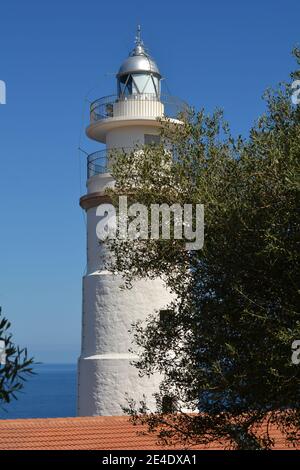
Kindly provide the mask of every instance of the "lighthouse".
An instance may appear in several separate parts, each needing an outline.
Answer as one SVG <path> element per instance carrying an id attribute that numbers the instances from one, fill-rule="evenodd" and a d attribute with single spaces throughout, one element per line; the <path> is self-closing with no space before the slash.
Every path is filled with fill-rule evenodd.
<path id="1" fill-rule="evenodd" d="M 81 353 L 78 363 L 78 416 L 111 415 L 122 415 L 127 396 L 139 402 L 145 395 L 150 409 L 156 409 L 153 394 L 158 391 L 160 376 L 140 377 L 132 362 L 136 357 L 129 351 L 132 345 L 131 325 L 138 320 L 144 320 L 151 314 L 157 314 L 169 304 L 172 297 L 161 279 L 137 281 L 130 290 L 121 289 L 123 282 L 122 276 L 107 271 L 105 263 L 108 248 L 104 242 L 100 242 L 96 233 L 96 227 L 98 222 L 97 207 L 107 201 L 106 189 L 114 186 L 114 178 L 110 171 L 110 154 L 118 148 L 126 152 L 147 144 L 159 142 L 161 121 L 156 118 L 168 119 L 179 123 L 176 118 L 181 107 L 180 101 L 169 96 L 163 96 L 161 92 L 161 74 L 157 65 L 144 46 L 138 26 L 134 48 L 121 66 L 116 76 L 117 94 L 98 99 L 90 105 L 90 121 L 86 130 L 87 136 L 98 144 L 105 144 L 106 148 L 95 152 L 87 157 L 87 193 L 79 199 L 81 207 L 86 211 L 87 227 L 87 270 L 83 278 L 82 327 L 82 338 Z"/>

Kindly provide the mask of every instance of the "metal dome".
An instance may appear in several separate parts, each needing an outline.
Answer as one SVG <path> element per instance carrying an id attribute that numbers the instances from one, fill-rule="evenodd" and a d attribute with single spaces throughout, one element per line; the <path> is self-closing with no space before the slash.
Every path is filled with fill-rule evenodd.
<path id="1" fill-rule="evenodd" d="M 137 34 L 135 42 L 136 43 L 135 47 L 126 60 L 122 64 L 118 72 L 117 77 L 119 77 L 133 73 L 141 73 L 145 72 L 148 73 L 152 73 L 160 78 L 161 78 L 161 75 L 157 65 L 153 59 L 149 56 L 144 47 L 140 34 L 140 27 L 138 27 Z"/>

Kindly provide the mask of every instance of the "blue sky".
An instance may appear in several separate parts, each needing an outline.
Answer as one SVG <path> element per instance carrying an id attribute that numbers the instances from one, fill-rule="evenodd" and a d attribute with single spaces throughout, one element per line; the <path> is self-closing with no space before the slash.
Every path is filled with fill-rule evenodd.
<path id="1" fill-rule="evenodd" d="M 115 72 L 132 47 L 137 22 L 141 23 L 144 42 L 157 62 L 167 82 L 170 92 L 199 108 L 203 106 L 210 112 L 216 107 L 223 108 L 235 134 L 241 133 L 246 136 L 250 126 L 265 107 L 261 97 L 265 89 L 289 78 L 289 73 L 295 66 L 290 51 L 299 41 L 300 4 L 298 0 L 253 0 L 249 1 L 227 0 L 188 0 L 181 2 L 153 0 L 144 4 L 140 1 L 52 0 L 11 0 L 2 3 L 0 9 L 0 79 L 7 83 L 7 105 L 0 105 L 0 210 L 1 218 L 0 241 L 0 303 L 6 316 L 12 321 L 15 338 L 21 345 L 26 345 L 37 360 L 48 362 L 75 362 L 80 351 L 81 302 L 81 277 L 85 270 L 85 221 L 78 204 L 79 196 L 85 192 L 85 158 L 77 152 L 78 142 L 87 151 L 95 151 L 100 147 L 83 136 L 87 117 L 84 97 L 92 89 L 89 97 L 99 97 L 115 93 Z"/>

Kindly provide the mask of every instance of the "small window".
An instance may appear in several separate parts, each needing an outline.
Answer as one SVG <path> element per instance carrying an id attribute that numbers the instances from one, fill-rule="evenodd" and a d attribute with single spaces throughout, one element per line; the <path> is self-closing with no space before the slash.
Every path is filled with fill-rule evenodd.
<path id="1" fill-rule="evenodd" d="M 151 145 L 156 144 L 156 145 L 160 143 L 160 135 L 145 134 L 144 137 L 144 141 L 145 145 Z"/>
<path id="2" fill-rule="evenodd" d="M 166 395 L 164 397 L 163 395 L 161 406 L 162 413 L 170 414 L 171 413 L 175 413 L 176 409 L 176 401 L 174 396 L 170 396 Z"/>
<path id="3" fill-rule="evenodd" d="M 163 309 L 159 311 L 160 319 L 160 323 L 163 324 L 167 324 L 170 320 L 173 315 L 173 310 L 169 309 Z"/>

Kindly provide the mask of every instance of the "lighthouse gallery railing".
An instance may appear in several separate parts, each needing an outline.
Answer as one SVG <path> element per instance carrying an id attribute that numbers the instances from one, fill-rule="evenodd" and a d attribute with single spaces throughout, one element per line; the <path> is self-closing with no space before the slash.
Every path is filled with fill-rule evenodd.
<path id="1" fill-rule="evenodd" d="M 110 118 L 126 116 L 129 108 L 120 104 L 128 102 L 128 106 L 137 106 L 141 109 L 145 109 L 158 110 L 158 117 L 165 117 L 177 119 L 188 112 L 189 107 L 185 102 L 173 96 L 165 95 L 160 95 L 158 98 L 156 94 L 148 93 L 143 93 L 139 94 L 134 94 L 121 96 L 113 95 L 103 97 L 92 102 L 90 106 L 90 119 L 91 123 L 103 120 Z"/>
<path id="2" fill-rule="evenodd" d="M 94 152 L 88 155 L 87 160 L 87 177 L 88 179 L 94 176 L 99 174 L 110 173 L 112 165 L 114 158 L 117 154 L 127 154 L 131 152 L 139 152 L 144 150 L 135 147 L 119 147 L 121 148 L 104 149 Z"/>

